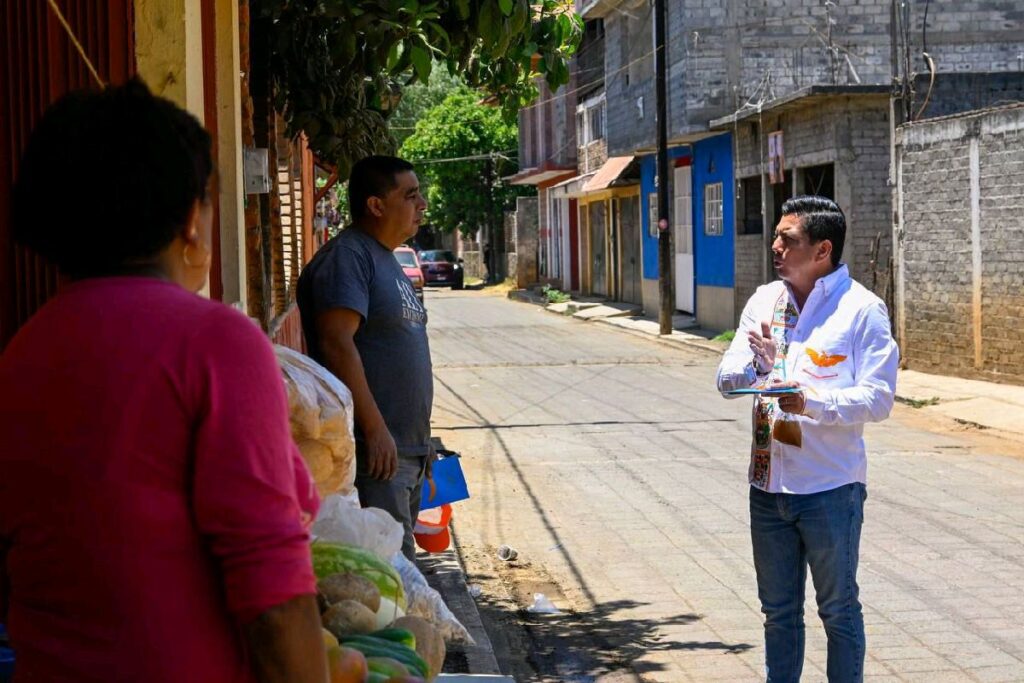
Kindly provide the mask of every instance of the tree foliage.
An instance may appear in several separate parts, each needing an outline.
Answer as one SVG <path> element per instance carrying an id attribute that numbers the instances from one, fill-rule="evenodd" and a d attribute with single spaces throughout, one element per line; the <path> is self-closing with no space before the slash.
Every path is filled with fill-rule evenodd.
<path id="1" fill-rule="evenodd" d="M 418 82 L 403 89 L 402 98 L 394 113 L 387 121 L 389 129 L 399 149 L 406 139 L 411 136 L 416 124 L 425 113 L 443 102 L 447 96 L 453 92 L 465 87 L 461 79 L 456 75 L 449 74 L 446 68 L 438 68 L 436 63 L 427 83 Z"/>
<path id="2" fill-rule="evenodd" d="M 527 190 L 501 182 L 501 178 L 516 172 L 518 166 L 514 160 L 518 143 L 518 127 L 505 121 L 498 109 L 480 103 L 478 95 L 465 87 L 447 96 L 441 104 L 426 112 L 417 124 L 415 131 L 402 146 L 401 155 L 417 164 L 417 174 L 426 189 L 428 221 L 445 232 L 457 230 L 468 236 L 484 225 L 496 226 L 502 219 L 504 209 L 510 207 L 514 198 Z"/>
<path id="3" fill-rule="evenodd" d="M 506 121 L 513 121 L 517 110 L 537 97 L 534 79 L 542 75 L 553 89 L 569 81 L 568 61 L 582 38 L 582 20 L 574 13 L 572 0 L 252 0 L 255 17 L 270 32 L 270 68 L 277 108 L 288 122 L 291 132 L 305 131 L 315 152 L 324 160 L 336 164 L 341 176 L 346 178 L 352 163 L 365 155 L 392 151 L 395 146 L 386 126 L 404 87 L 429 78 L 435 59 L 443 63 L 450 74 L 461 76 L 469 86 L 491 92 L 501 104 Z"/>

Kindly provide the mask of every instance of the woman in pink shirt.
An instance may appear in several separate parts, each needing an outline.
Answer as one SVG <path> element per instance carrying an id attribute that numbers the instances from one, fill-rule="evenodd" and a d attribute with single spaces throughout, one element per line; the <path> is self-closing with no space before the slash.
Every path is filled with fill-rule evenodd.
<path id="1" fill-rule="evenodd" d="M 58 265 L 72 281 L 19 331 L 0 358 L 0 622 L 6 622 L 16 657 L 17 681 L 270 682 L 323 683 L 327 678 L 306 524 L 318 505 L 310 477 L 290 437 L 285 390 L 270 344 L 260 330 L 238 311 L 196 295 L 206 282 L 211 261 L 212 167 L 209 136 L 192 116 L 134 82 L 121 87 L 69 95 L 49 109 L 33 134 L 17 177 L 13 221 L 17 239 Z"/>

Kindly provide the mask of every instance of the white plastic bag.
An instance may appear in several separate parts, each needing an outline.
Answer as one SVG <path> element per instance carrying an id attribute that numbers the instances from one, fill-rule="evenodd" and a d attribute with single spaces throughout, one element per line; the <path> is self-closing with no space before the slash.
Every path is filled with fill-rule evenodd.
<path id="1" fill-rule="evenodd" d="M 313 535 L 319 539 L 351 545 L 371 551 L 386 561 L 401 549 L 404 533 L 403 526 L 392 518 L 387 511 L 376 508 L 360 508 L 357 494 L 354 490 L 348 495 L 335 494 L 327 496 L 321 503 L 320 510 L 312 529 Z"/>
<path id="2" fill-rule="evenodd" d="M 321 498 L 337 492 L 347 494 L 353 492 L 356 469 L 353 417 L 354 413 L 352 395 L 348 388 L 329 371 L 305 355 L 283 346 L 275 346 L 275 353 L 284 378 L 288 396 L 290 424 L 293 438 L 296 442 L 309 469 Z"/>
<path id="3" fill-rule="evenodd" d="M 399 551 L 391 557 L 391 564 L 398 572 L 401 577 L 407 600 L 407 614 L 425 619 L 437 628 L 447 643 L 462 643 L 475 646 L 475 641 L 466 629 L 451 612 L 438 592 L 429 586 L 425 578 L 416 565 Z"/>

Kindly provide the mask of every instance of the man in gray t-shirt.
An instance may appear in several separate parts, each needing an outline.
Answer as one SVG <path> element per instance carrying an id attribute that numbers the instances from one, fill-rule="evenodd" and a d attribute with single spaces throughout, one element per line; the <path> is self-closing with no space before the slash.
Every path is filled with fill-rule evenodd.
<path id="1" fill-rule="evenodd" d="M 422 480 L 433 458 L 430 442 L 430 420 L 433 396 L 432 367 L 426 330 L 427 314 L 392 251 L 417 233 L 426 206 L 412 165 L 394 157 L 372 156 L 355 164 L 348 186 L 353 225 L 326 243 L 303 270 L 298 283 L 297 298 L 310 357 L 336 374 L 352 391 L 355 407 L 357 471 L 356 485 L 363 506 L 384 508 L 406 528 L 402 551 L 412 560 L 416 551 L 412 531 L 418 514 Z"/>

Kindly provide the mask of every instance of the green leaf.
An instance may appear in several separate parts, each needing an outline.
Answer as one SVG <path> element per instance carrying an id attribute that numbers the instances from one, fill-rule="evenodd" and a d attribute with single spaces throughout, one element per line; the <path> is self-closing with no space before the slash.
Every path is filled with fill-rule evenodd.
<path id="1" fill-rule="evenodd" d="M 402 55 L 402 51 L 403 43 L 400 41 L 396 41 L 391 47 L 387 60 L 387 67 L 389 72 L 393 72 L 398 64 Z"/>
<path id="2" fill-rule="evenodd" d="M 500 10 L 506 17 L 511 16 L 512 12 L 514 8 L 514 0 L 498 0 Z"/>
<path id="3" fill-rule="evenodd" d="M 417 45 L 413 45 L 411 49 L 411 58 L 415 74 L 422 82 L 426 83 L 429 79 L 432 67 L 432 62 L 430 54 L 427 50 Z"/>
<path id="4" fill-rule="evenodd" d="M 530 9 L 529 0 L 517 0 L 511 23 L 511 31 L 517 35 L 523 33 L 529 24 L 530 14 Z"/>
<path id="5" fill-rule="evenodd" d="M 485 46 L 492 44 L 495 40 L 498 27 L 497 17 L 495 17 L 494 8 L 492 2 L 486 0 L 481 4 L 477 25 L 477 31 Z"/>
<path id="6" fill-rule="evenodd" d="M 460 20 L 465 20 L 469 18 L 470 14 L 470 0 L 456 0 L 456 5 L 457 15 Z"/>
<path id="7" fill-rule="evenodd" d="M 573 33 L 574 29 L 574 24 L 569 15 L 563 14 L 557 18 L 558 34 L 558 42 L 564 42 L 566 38 L 570 37 Z"/>

